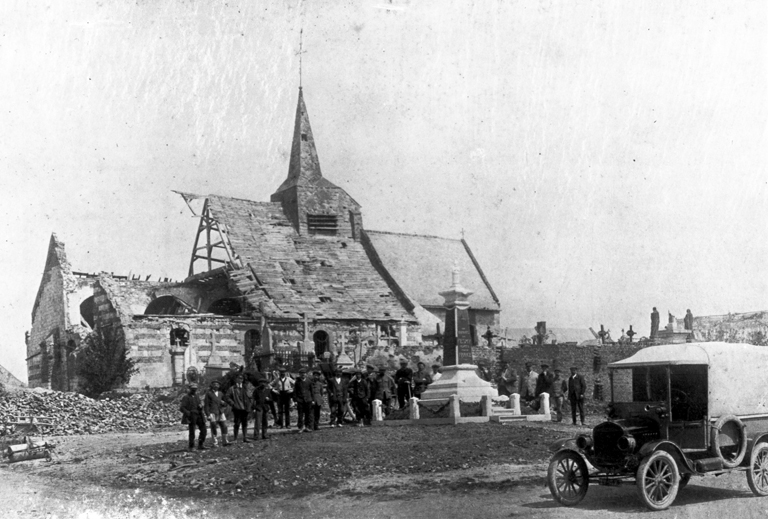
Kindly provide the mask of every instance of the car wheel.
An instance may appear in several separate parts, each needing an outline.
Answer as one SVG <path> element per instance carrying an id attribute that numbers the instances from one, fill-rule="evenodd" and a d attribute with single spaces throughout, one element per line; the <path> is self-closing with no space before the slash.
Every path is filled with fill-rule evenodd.
<path id="1" fill-rule="evenodd" d="M 636 484 L 638 494 L 647 508 L 656 511 L 667 509 L 674 501 L 679 489 L 680 477 L 676 462 L 671 455 L 663 451 L 656 451 L 642 461 L 637 471 Z"/>
<path id="2" fill-rule="evenodd" d="M 768 443 L 761 442 L 753 447 L 750 457 L 750 464 L 747 473 L 747 480 L 750 488 L 755 495 L 762 496 L 768 495 Z"/>
<path id="3" fill-rule="evenodd" d="M 548 469 L 547 478 L 548 487 L 555 500 L 565 506 L 575 506 L 584 498 L 588 490 L 589 476 L 586 463 L 579 453 L 571 451 L 560 451 L 553 456 Z"/>

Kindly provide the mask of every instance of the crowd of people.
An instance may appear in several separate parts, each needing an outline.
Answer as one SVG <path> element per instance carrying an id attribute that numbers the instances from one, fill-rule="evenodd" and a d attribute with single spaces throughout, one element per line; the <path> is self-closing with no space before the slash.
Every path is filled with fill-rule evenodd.
<path id="1" fill-rule="evenodd" d="M 563 414 L 566 398 L 571 409 L 572 423 L 577 425 L 577 414 L 582 426 L 585 422 L 584 407 L 584 401 L 586 390 L 586 381 L 575 366 L 570 367 L 570 376 L 564 377 L 560 369 L 550 370 L 550 366 L 545 363 L 541 364 L 541 373 L 536 372 L 532 363 L 528 362 L 525 365 L 525 373 L 519 377 L 512 364 L 507 365 L 498 382 L 499 394 L 508 396 L 516 393 L 520 395 L 521 403 L 535 410 L 539 410 L 540 396 L 544 393 L 549 394 L 551 410 L 555 421 L 559 422 L 563 421 Z"/>
<path id="2" fill-rule="evenodd" d="M 229 445 L 227 411 L 233 416 L 232 438 L 236 442 L 240 436 L 245 444 L 249 442 L 248 434 L 249 417 L 253 417 L 254 427 L 252 440 L 268 440 L 268 428 L 291 429 L 291 408 L 296 408 L 297 426 L 299 434 L 319 429 L 322 408 L 326 399 L 330 413 L 329 427 L 344 427 L 346 417 L 359 428 L 371 424 L 374 400 L 380 400 L 384 416 L 391 413 L 396 404 L 400 410 L 406 407 L 412 397 L 420 398 L 429 385 L 440 378 L 440 365 L 434 364 L 430 374 L 424 362 L 418 362 L 416 372 L 408 366 L 408 360 L 400 359 L 400 367 L 391 376 L 385 367 L 377 368 L 369 363 L 364 370 L 358 369 L 346 371 L 335 368 L 326 373 L 320 367 L 310 370 L 301 367 L 295 380 L 282 366 L 274 374 L 258 373 L 253 378 L 238 372 L 234 377 L 234 384 L 223 392 L 220 381 L 213 381 L 203 396 L 198 393 L 197 383 L 188 384 L 188 392 L 181 401 L 182 423 L 189 425 L 188 448 L 193 451 L 197 435 L 197 448 L 204 451 L 209 426 L 213 447 Z M 269 425 L 270 414 L 274 425 Z"/>

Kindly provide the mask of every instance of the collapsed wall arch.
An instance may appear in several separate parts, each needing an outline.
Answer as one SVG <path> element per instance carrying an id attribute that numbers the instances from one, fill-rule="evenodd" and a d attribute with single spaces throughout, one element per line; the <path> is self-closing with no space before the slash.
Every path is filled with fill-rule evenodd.
<path id="1" fill-rule="evenodd" d="M 144 315 L 180 315 L 196 313 L 191 305 L 176 297 L 171 295 L 166 295 L 157 298 L 151 301 L 144 311 Z"/>

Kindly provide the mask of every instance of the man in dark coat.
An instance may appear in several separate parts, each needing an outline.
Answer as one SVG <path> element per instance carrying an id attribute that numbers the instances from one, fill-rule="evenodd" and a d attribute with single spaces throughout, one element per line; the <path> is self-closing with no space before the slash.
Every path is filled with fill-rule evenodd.
<path id="1" fill-rule="evenodd" d="M 342 377 L 342 370 L 336 369 L 333 377 L 328 380 L 327 388 L 328 392 L 328 397 L 330 409 L 330 424 L 332 428 L 338 425 L 340 428 L 343 424 L 344 409 L 348 398 L 348 385 L 347 380 Z"/>
<path id="2" fill-rule="evenodd" d="M 312 418 L 313 430 L 318 430 L 323 402 L 323 396 L 325 392 L 326 383 L 323 377 L 320 369 L 315 369 L 313 372 L 312 387 Z"/>
<path id="3" fill-rule="evenodd" d="M 313 400 L 312 389 L 313 382 L 308 379 L 306 375 L 307 371 L 304 367 L 299 370 L 299 375 L 294 384 L 293 398 L 296 403 L 298 418 L 297 422 L 298 432 L 310 432 L 312 429 L 312 415 L 311 408 Z"/>
<path id="4" fill-rule="evenodd" d="M 413 396 L 420 399 L 422 394 L 432 382 L 430 374 L 426 372 L 425 368 L 426 366 L 424 362 L 418 362 L 417 365 L 418 370 L 413 375 Z"/>
<path id="5" fill-rule="evenodd" d="M 242 428 L 244 443 L 249 443 L 247 436 L 247 429 L 248 415 L 252 406 L 251 398 L 253 393 L 244 385 L 244 377 L 239 374 L 235 377 L 235 385 L 228 390 L 225 401 L 232 407 L 234 418 L 233 437 L 236 442 L 239 428 Z"/>
<path id="6" fill-rule="evenodd" d="M 379 371 L 375 386 L 374 399 L 382 401 L 382 412 L 385 416 L 389 414 L 391 410 L 392 400 L 395 390 L 395 383 L 391 376 L 388 375 L 386 368 L 382 367 Z"/>
<path id="7" fill-rule="evenodd" d="M 544 393 L 552 394 L 552 386 L 555 376 L 550 372 L 548 364 L 541 364 L 541 368 L 542 370 L 538 377 L 535 390 L 535 394 L 537 401 L 541 394 Z"/>
<path id="8" fill-rule="evenodd" d="M 362 373 L 358 368 L 353 371 L 354 377 L 350 382 L 348 387 L 348 391 L 356 418 L 358 427 L 362 427 L 365 424 L 370 424 L 370 410 L 369 406 L 370 394 L 370 387 L 367 379 L 363 378 Z"/>
<path id="9" fill-rule="evenodd" d="M 582 375 L 577 373 L 577 368 L 574 366 L 570 368 L 571 374 L 568 381 L 568 396 L 572 414 L 573 425 L 577 425 L 576 416 L 577 408 L 579 412 L 582 426 L 585 422 L 584 415 L 584 397 L 586 390 L 586 383 Z"/>
<path id="10" fill-rule="evenodd" d="M 268 427 L 268 416 L 270 408 L 271 392 L 267 379 L 266 377 L 258 379 L 256 387 L 253 392 L 252 399 L 252 407 L 254 414 L 254 430 L 253 439 L 257 441 L 260 433 L 262 439 L 268 439 L 267 431 Z"/>
<path id="11" fill-rule="evenodd" d="M 194 449 L 195 435 L 195 428 L 199 428 L 198 450 L 205 450 L 204 444 L 206 437 L 206 425 L 203 402 L 197 394 L 197 383 L 191 383 L 188 388 L 188 394 L 183 397 L 180 406 L 180 410 L 183 415 L 183 423 L 187 423 L 189 432 L 188 437 L 189 441 L 188 446 L 188 450 L 192 451 Z"/>
<path id="12" fill-rule="evenodd" d="M 405 407 L 412 395 L 413 383 L 413 370 L 408 367 L 408 360 L 403 357 L 400 361 L 400 367 L 395 374 L 395 381 L 397 389 L 397 395 L 398 405 L 400 409 Z"/>

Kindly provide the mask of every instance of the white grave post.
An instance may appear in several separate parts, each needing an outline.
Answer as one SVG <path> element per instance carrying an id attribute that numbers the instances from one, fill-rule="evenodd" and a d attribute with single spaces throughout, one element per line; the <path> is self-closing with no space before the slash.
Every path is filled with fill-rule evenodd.
<path id="1" fill-rule="evenodd" d="M 520 400 L 520 395 L 517 393 L 513 393 L 510 397 L 511 407 L 513 410 L 513 414 L 516 415 L 521 415 Z"/>
<path id="2" fill-rule="evenodd" d="M 419 399 L 416 397 L 411 397 L 409 403 L 410 401 L 410 419 L 415 420 L 420 420 L 419 404 L 418 406 Z"/>
<path id="3" fill-rule="evenodd" d="M 550 401 L 550 396 L 547 392 L 540 394 L 540 402 L 541 414 L 547 416 L 547 419 L 551 419 L 550 404 L 549 399 Z"/>
<path id="4" fill-rule="evenodd" d="M 383 420 L 382 413 L 382 404 L 381 400 L 376 399 L 374 400 L 373 401 L 373 417 L 375 421 L 381 421 Z"/>

